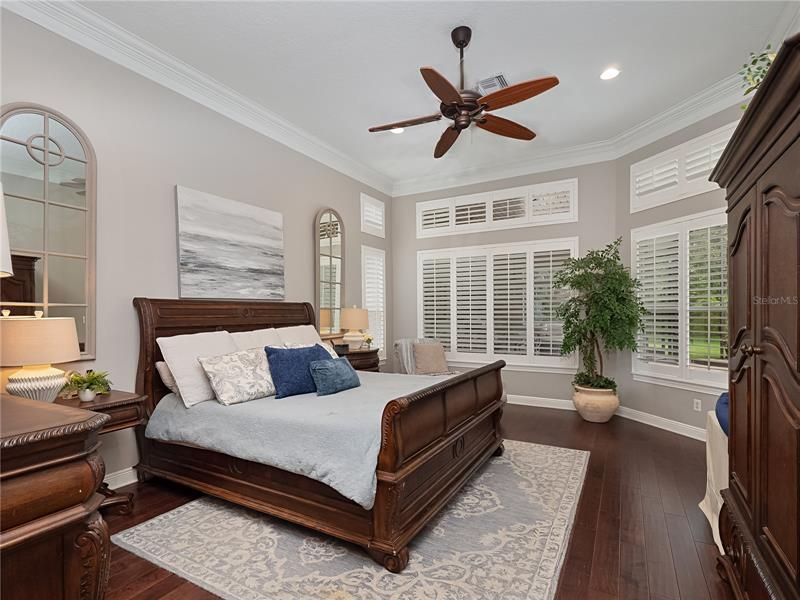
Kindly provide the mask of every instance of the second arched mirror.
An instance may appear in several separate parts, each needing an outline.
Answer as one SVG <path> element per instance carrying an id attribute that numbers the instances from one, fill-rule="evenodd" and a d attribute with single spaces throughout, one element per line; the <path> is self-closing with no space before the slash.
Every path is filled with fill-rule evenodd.
<path id="1" fill-rule="evenodd" d="M 316 299 L 318 326 L 321 335 L 334 335 L 340 333 L 341 310 L 344 303 L 343 285 L 344 279 L 344 229 L 341 217 L 334 209 L 323 209 L 317 215 L 315 224 L 316 238 L 316 250 L 318 257 L 316 264 Z"/>

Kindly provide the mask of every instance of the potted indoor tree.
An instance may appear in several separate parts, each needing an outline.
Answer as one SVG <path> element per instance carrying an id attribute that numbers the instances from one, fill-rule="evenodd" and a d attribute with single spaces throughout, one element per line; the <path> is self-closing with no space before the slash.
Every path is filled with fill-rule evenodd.
<path id="1" fill-rule="evenodd" d="M 616 382 L 603 374 L 603 350 L 625 350 L 636 351 L 636 337 L 642 326 L 642 319 L 646 311 L 637 294 L 639 283 L 622 263 L 619 250 L 621 237 L 602 249 L 589 251 L 584 257 L 569 259 L 554 278 L 554 286 L 569 289 L 571 296 L 557 308 L 557 315 L 563 322 L 563 341 L 561 350 L 563 354 L 579 353 L 581 368 L 573 380 L 574 390 L 573 401 L 578 412 L 585 420 L 593 422 L 607 422 L 619 406 Z"/>

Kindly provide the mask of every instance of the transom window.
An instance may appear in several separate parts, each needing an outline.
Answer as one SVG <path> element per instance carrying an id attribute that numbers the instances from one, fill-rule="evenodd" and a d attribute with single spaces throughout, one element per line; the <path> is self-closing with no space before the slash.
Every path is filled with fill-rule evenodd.
<path id="1" fill-rule="evenodd" d="M 12 105 L 4 108 L 0 122 L 0 176 L 6 208 L 14 276 L 0 280 L 0 306 L 14 315 L 30 315 L 38 311 L 49 317 L 73 317 L 76 323 L 81 351 L 85 358 L 93 357 L 95 349 L 94 320 L 95 226 L 95 159 L 91 145 L 78 127 L 61 114 L 43 107 L 30 105 Z"/>

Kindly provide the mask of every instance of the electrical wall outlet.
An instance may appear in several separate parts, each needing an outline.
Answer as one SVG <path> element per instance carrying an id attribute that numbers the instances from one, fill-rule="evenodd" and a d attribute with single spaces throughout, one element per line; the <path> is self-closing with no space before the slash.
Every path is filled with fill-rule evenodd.
<path id="1" fill-rule="evenodd" d="M 702 409 L 702 404 L 700 399 L 694 399 L 693 402 L 693 407 L 694 411 L 700 412 Z"/>

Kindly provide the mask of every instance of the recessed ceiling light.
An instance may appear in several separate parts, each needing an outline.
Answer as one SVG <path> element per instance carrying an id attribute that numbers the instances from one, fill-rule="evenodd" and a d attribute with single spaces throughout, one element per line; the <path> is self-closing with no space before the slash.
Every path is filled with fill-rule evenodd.
<path id="1" fill-rule="evenodd" d="M 390 129 L 391 133 L 396 134 L 400 134 L 404 132 L 404 128 L 400 127 L 397 127 Z"/>
<path id="2" fill-rule="evenodd" d="M 620 70 L 614 67 L 610 67 L 604 70 L 600 76 L 601 80 L 609 80 L 615 78 L 620 74 Z"/>

